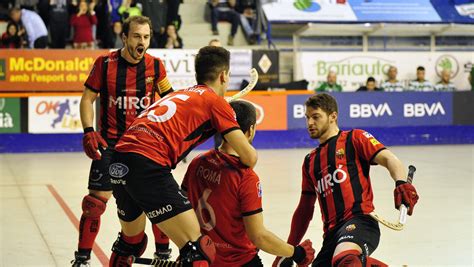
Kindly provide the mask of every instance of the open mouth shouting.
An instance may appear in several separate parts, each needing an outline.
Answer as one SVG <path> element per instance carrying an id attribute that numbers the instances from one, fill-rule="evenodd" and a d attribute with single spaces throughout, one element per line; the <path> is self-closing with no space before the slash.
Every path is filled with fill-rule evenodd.
<path id="1" fill-rule="evenodd" d="M 137 56 L 141 57 L 141 55 L 142 57 L 145 51 L 145 48 L 143 46 L 139 46 L 136 48 Z"/>

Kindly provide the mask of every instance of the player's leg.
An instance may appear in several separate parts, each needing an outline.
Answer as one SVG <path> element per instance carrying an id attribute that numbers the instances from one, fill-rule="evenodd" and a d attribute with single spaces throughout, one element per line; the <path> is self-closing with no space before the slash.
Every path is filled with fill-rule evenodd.
<path id="1" fill-rule="evenodd" d="M 148 238 L 144 231 L 146 222 L 146 216 L 142 212 L 137 219 L 130 221 L 125 221 L 120 218 L 121 230 L 117 239 L 114 243 L 112 249 L 112 254 L 110 258 L 109 265 L 111 267 L 120 267 L 131 266 L 128 261 L 129 256 L 134 255 L 132 256 L 138 257 L 142 255 L 146 249 Z M 118 216 L 120 217 L 129 219 L 125 216 Z"/>
<path id="2" fill-rule="evenodd" d="M 377 222 L 369 216 L 359 216 L 349 220 L 343 225 L 338 230 L 335 237 L 337 241 L 337 245 L 334 251 L 332 261 L 332 265 L 338 267 L 345 267 L 372 266 L 383 267 L 388 265 L 368 256 L 377 248 L 380 237 L 380 231 Z"/>
<path id="3" fill-rule="evenodd" d="M 101 160 L 93 161 L 90 169 L 88 186 L 89 190 L 89 195 L 84 196 L 81 204 L 82 208 L 82 212 L 79 227 L 79 234 L 78 249 L 75 253 L 75 258 L 72 262 L 72 266 L 81 266 L 81 264 L 85 264 L 89 261 L 92 248 L 100 229 L 102 215 L 105 211 L 106 205 L 112 194 L 112 189 L 108 172 L 108 168 L 113 151 L 112 149 L 108 149 L 103 152 Z"/>
<path id="4" fill-rule="evenodd" d="M 154 225 L 153 223 L 152 228 L 155 240 L 155 249 L 154 258 L 156 258 L 162 260 L 168 260 L 171 256 L 171 250 L 169 247 L 169 237 L 164 234 L 155 223 Z"/>

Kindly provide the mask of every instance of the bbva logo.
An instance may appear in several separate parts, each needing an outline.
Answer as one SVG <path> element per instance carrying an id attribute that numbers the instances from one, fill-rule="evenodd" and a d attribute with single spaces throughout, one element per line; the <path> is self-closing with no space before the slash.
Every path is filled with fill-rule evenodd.
<path id="1" fill-rule="evenodd" d="M 404 117 L 421 117 L 428 116 L 445 115 L 446 113 L 443 106 L 440 102 L 436 102 L 431 104 L 425 103 L 408 103 L 404 104 Z"/>
<path id="2" fill-rule="evenodd" d="M 350 107 L 350 118 L 366 118 L 388 116 L 392 116 L 393 114 L 391 109 L 387 102 L 381 104 L 375 105 L 377 104 L 351 104 Z"/>

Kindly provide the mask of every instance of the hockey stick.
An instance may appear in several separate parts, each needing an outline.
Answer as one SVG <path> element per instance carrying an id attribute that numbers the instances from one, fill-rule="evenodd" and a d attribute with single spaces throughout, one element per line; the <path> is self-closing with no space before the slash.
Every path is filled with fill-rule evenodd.
<path id="1" fill-rule="evenodd" d="M 131 266 L 134 263 L 138 264 L 154 266 L 159 267 L 181 267 L 183 266 L 181 262 L 177 261 L 173 261 L 157 259 L 144 258 L 136 257 L 132 255 L 133 256 L 129 256 L 128 261 L 128 262 Z"/>
<path id="2" fill-rule="evenodd" d="M 258 81 L 258 73 L 256 69 L 254 68 L 253 67 L 250 71 L 250 80 L 248 85 L 243 89 L 237 93 L 229 97 L 226 97 L 227 102 L 231 102 L 243 97 L 249 93 L 255 86 Z"/>
<path id="3" fill-rule="evenodd" d="M 400 215 L 398 223 L 394 223 L 387 221 L 378 215 L 373 210 L 370 214 L 370 216 L 385 226 L 393 230 L 399 231 L 403 230 L 404 226 L 405 221 L 406 223 L 407 210 L 406 206 L 402 204 L 400 208 Z M 413 165 L 410 165 L 407 180 L 408 183 L 412 183 L 416 169 Z"/>

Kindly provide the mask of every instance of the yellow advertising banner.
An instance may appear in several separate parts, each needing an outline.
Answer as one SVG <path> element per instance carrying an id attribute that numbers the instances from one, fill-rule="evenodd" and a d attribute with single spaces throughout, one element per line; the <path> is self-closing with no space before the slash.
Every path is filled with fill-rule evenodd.
<path id="1" fill-rule="evenodd" d="M 41 50 L 8 50 L 2 49 L 0 52 L 0 92 L 24 91 L 35 92 L 70 91 L 82 91 L 84 87 L 84 83 L 88 76 L 92 65 L 97 57 L 108 52 L 108 50 L 55 50 L 51 49 Z"/>

